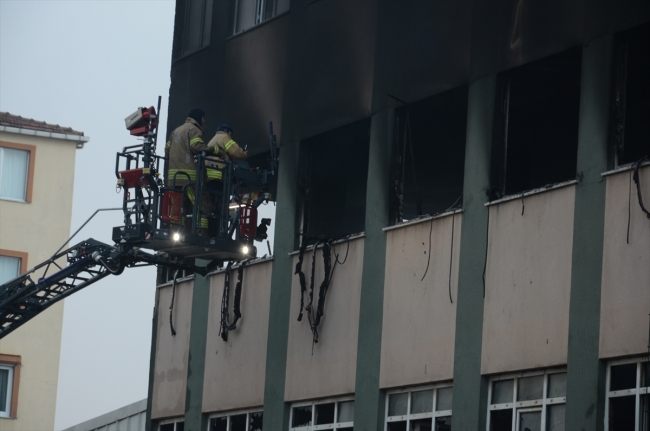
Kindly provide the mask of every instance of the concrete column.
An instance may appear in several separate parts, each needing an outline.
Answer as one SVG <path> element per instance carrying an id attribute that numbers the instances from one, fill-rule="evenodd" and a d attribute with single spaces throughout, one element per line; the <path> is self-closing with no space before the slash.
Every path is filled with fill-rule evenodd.
<path id="1" fill-rule="evenodd" d="M 278 198 L 275 221 L 275 229 L 274 258 L 271 284 L 270 311 L 268 331 L 264 401 L 264 428 L 272 430 L 287 430 L 289 423 L 289 407 L 284 401 L 289 320 L 290 316 L 291 286 L 293 271 L 292 259 L 289 253 L 295 249 L 297 238 L 296 224 L 297 202 L 297 172 L 299 149 L 299 142 L 294 142 L 282 148 L 278 181 Z"/>
<path id="2" fill-rule="evenodd" d="M 454 363 L 454 386 L 452 425 L 453 430 L 482 430 L 486 428 L 487 403 L 487 380 L 481 376 L 482 329 L 484 305 L 484 292 L 483 275 L 487 249 L 488 209 L 483 205 L 487 200 L 486 190 L 490 187 L 490 169 L 493 132 L 495 97 L 497 79 L 495 75 L 479 79 L 469 86 L 465 166 L 463 197 L 463 227 L 461 235 Z"/>
<path id="3" fill-rule="evenodd" d="M 386 234 L 381 230 L 389 224 L 389 201 L 392 129 L 394 114 L 394 109 L 385 109 L 371 117 L 369 160 L 365 223 L 365 238 L 358 335 L 356 377 L 354 430 L 383 430 L 385 395 L 379 388 L 381 346 L 386 248 Z"/>
<path id="4" fill-rule="evenodd" d="M 271 285 L 264 398 L 264 428 L 270 430 L 286 430 L 289 426 L 289 406 L 284 400 L 289 321 L 290 317 L 291 285 L 293 274 L 292 258 L 288 254 L 297 248 L 299 234 L 297 172 L 299 160 L 301 116 L 303 97 L 301 86 L 294 83 L 301 81 L 307 49 L 304 36 L 307 32 L 309 0 L 292 0 L 291 5 L 284 84 L 281 145 L 278 174 L 277 202 L 275 224 L 274 256 Z"/>
<path id="5" fill-rule="evenodd" d="M 210 292 L 210 283 L 209 276 L 202 276 L 195 274 L 193 287 L 191 324 L 190 333 L 188 367 L 185 413 L 185 431 L 203 431 L 207 429 L 207 415 L 202 414 L 202 402 L 205 362 Z M 208 261 L 197 260 L 197 265 L 206 265 Z"/>
<path id="6" fill-rule="evenodd" d="M 603 430 L 605 366 L 598 358 L 600 318 L 601 283 L 606 185 L 600 174 L 608 169 L 607 147 L 608 143 L 609 103 L 611 79 L 612 36 L 605 36 L 592 41 L 583 48 L 578 146 L 577 177 L 580 181 L 576 189 L 569 325 L 566 430 Z"/>

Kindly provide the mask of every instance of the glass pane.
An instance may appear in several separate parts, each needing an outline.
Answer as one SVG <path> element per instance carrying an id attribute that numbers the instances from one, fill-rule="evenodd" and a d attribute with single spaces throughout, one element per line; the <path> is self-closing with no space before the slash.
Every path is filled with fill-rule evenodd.
<path id="1" fill-rule="evenodd" d="M 348 401 L 346 402 L 340 402 L 338 405 L 338 423 L 347 422 L 352 422 L 354 419 L 354 401 Z"/>
<path id="2" fill-rule="evenodd" d="M 547 420 L 546 418 L 547 426 L 547 431 L 565 431 L 565 416 L 566 406 L 563 404 L 558 404 L 556 405 L 551 405 L 547 406 Z"/>
<path id="3" fill-rule="evenodd" d="M 451 416 L 447 416 L 445 417 L 441 417 L 435 418 L 435 431 L 451 431 L 451 420 L 452 420 Z"/>
<path id="4" fill-rule="evenodd" d="M 292 427 L 301 426 L 305 426 L 312 425 L 312 413 L 311 406 L 302 406 L 293 408 Z"/>
<path id="5" fill-rule="evenodd" d="M 513 411 L 512 409 L 506 409 L 504 410 L 498 410 L 490 412 L 490 431 L 512 431 Z"/>
<path id="6" fill-rule="evenodd" d="M 567 373 L 561 373 L 557 374 L 550 374 L 549 377 L 547 398 L 564 397 L 566 396 L 566 391 Z"/>
<path id="7" fill-rule="evenodd" d="M 264 3 L 264 20 L 267 20 L 271 18 L 276 15 L 275 14 L 276 0 L 265 0 Z"/>
<path id="8" fill-rule="evenodd" d="M 9 382 L 8 383 L 9 377 L 9 370 L 5 369 L 0 369 L 0 412 L 7 413 L 8 406 L 7 405 L 8 386 Z"/>
<path id="9" fill-rule="evenodd" d="M 609 423 L 609 431 L 635 431 L 635 397 L 633 394 L 632 396 L 628 396 L 612 398 L 610 400 Z"/>
<path id="10" fill-rule="evenodd" d="M 169 424 L 160 425 L 159 430 L 160 431 L 174 431 L 174 423 L 167 423 Z"/>
<path id="11" fill-rule="evenodd" d="M 401 393 L 397 394 L 391 394 L 389 397 L 389 409 L 388 416 L 398 416 L 407 414 L 408 393 Z"/>
<path id="12" fill-rule="evenodd" d="M 290 0 L 276 0 L 276 15 L 282 14 L 283 13 L 289 10 L 290 6 Z"/>
<path id="13" fill-rule="evenodd" d="M 250 414 L 250 416 L 249 431 L 262 431 L 263 427 L 263 412 L 255 412 Z"/>
<path id="14" fill-rule="evenodd" d="M 410 431 L 432 431 L 432 421 L 431 417 L 426 419 L 418 420 L 411 420 L 410 423 Z"/>
<path id="15" fill-rule="evenodd" d="M 220 417 L 218 418 L 212 418 L 210 424 L 210 431 L 228 431 L 227 428 L 227 417 Z"/>
<path id="16" fill-rule="evenodd" d="M 432 411 L 433 405 L 433 390 L 427 390 L 423 391 L 412 392 L 411 412 L 412 414 L 423 413 L 427 413 Z"/>
<path id="17" fill-rule="evenodd" d="M 497 404 L 508 403 L 513 402 L 513 384 L 514 380 L 510 379 L 511 380 L 494 381 L 492 391 L 492 399 L 491 404 Z"/>
<path id="18" fill-rule="evenodd" d="M 204 3 L 205 0 L 188 0 L 186 9 L 185 34 L 183 49 L 184 52 L 188 52 L 197 49 L 201 46 L 201 29 L 203 21 Z"/>
<path id="19" fill-rule="evenodd" d="M 387 425 L 387 431 L 407 431 L 407 422 L 405 421 L 400 421 L 398 422 L 389 422 Z"/>
<path id="20" fill-rule="evenodd" d="M 19 275 L 21 262 L 20 258 L 5 256 L 0 256 L 0 284 L 4 284 L 6 282 L 15 278 Z"/>
<path id="21" fill-rule="evenodd" d="M 0 197 L 25 201 L 26 196 L 27 178 L 29 159 L 29 152 L 27 151 L 6 148 L 2 148 L 2 166 L 0 170 L 2 173 L 0 180 Z"/>
<path id="22" fill-rule="evenodd" d="M 519 431 L 541 431 L 541 411 L 536 411 L 534 412 L 526 412 L 520 413 L 519 420 Z"/>
<path id="23" fill-rule="evenodd" d="M 247 29 L 251 27 L 255 24 L 255 17 L 257 9 L 257 0 L 237 0 L 237 11 L 235 33 L 237 33 Z"/>
<path id="24" fill-rule="evenodd" d="M 246 428 L 246 414 L 241 414 L 239 415 L 234 415 L 230 417 L 230 431 L 247 431 Z"/>
<path id="25" fill-rule="evenodd" d="M 184 431 L 184 422 L 177 422 L 176 425 L 176 431 Z"/>
<path id="26" fill-rule="evenodd" d="M 211 26 L 212 12 L 213 4 L 213 0 L 205 0 L 205 7 L 202 36 L 202 46 L 207 46 L 210 42 Z"/>
<path id="27" fill-rule="evenodd" d="M 637 366 L 636 362 L 631 364 L 626 364 L 611 367 L 610 391 L 615 391 L 627 389 L 631 389 L 636 387 L 636 374 Z"/>
<path id="28" fill-rule="evenodd" d="M 453 387 L 448 387 L 446 388 L 442 388 L 438 389 L 437 396 L 437 404 L 436 409 L 437 411 L 450 410 L 452 409 Z"/>
<path id="29" fill-rule="evenodd" d="M 541 376 L 536 376 L 521 378 L 518 379 L 517 401 L 524 401 L 542 399 L 543 397 L 543 389 L 544 375 L 539 375 Z"/>
<path id="30" fill-rule="evenodd" d="M 316 425 L 333 424 L 335 415 L 335 403 L 328 403 L 326 404 L 321 404 L 316 406 L 316 417 L 315 419 Z"/>

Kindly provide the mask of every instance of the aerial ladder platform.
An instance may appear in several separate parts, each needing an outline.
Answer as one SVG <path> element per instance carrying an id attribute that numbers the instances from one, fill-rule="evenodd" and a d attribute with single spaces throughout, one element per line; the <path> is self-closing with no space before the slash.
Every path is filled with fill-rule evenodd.
<path id="1" fill-rule="evenodd" d="M 140 108 L 124 120 L 131 135 L 143 138 L 141 144 L 124 147 L 122 151 L 117 153 L 115 171 L 118 189 L 123 191 L 123 225 L 112 228 L 112 245 L 89 238 L 63 250 L 64 245 L 50 258 L 18 277 L 0 285 L 0 339 L 12 332 L 55 303 L 110 275 L 119 275 L 127 268 L 153 265 L 174 270 L 185 270 L 204 275 L 227 262 L 238 262 L 256 258 L 257 252 L 254 241 L 265 241 L 270 219 L 263 219 L 257 225 L 257 207 L 273 197 L 268 193 L 270 177 L 277 171 L 276 145 L 272 124 L 269 124 L 271 153 L 269 169 L 251 168 L 246 161 L 215 158 L 202 153 L 195 155 L 197 171 L 195 181 L 190 181 L 190 175 L 179 172 L 165 182 L 161 177 L 160 163 L 164 158 L 156 154 L 157 137 L 161 97 L 157 107 Z M 221 190 L 209 191 L 204 180 L 208 169 L 217 169 L 222 173 Z M 201 204 L 205 194 L 220 205 L 213 205 L 209 214 L 203 213 Z M 211 226 L 209 235 L 200 225 L 201 218 L 207 218 Z"/>

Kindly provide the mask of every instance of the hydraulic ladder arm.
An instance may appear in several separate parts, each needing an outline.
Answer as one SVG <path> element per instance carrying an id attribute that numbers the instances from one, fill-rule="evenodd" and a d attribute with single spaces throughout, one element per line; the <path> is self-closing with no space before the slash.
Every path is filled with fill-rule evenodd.
<path id="1" fill-rule="evenodd" d="M 7 335 L 55 303 L 111 274 L 118 275 L 127 267 L 156 264 L 176 269 L 190 269 L 203 275 L 210 271 L 212 267 L 200 267 L 173 260 L 164 255 L 153 255 L 138 249 L 113 246 L 92 239 L 88 239 L 55 255 L 24 274 L 0 286 L 0 339 Z M 65 257 L 68 265 L 62 266 L 56 262 Z M 36 273 L 44 269 L 43 276 L 35 280 Z M 58 270 L 48 275 L 49 266 L 53 266 Z"/>

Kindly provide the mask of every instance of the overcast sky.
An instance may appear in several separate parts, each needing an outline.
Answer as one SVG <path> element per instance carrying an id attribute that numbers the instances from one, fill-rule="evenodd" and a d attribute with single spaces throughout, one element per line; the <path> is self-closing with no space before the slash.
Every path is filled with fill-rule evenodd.
<path id="1" fill-rule="evenodd" d="M 122 195 L 116 193 L 114 169 L 115 153 L 125 146 L 138 143 L 125 129 L 124 118 L 140 106 L 155 105 L 158 95 L 163 95 L 160 154 L 167 131 L 165 127 L 170 77 L 171 52 L 175 2 L 171 0 L 121 1 L 0 0 L 0 110 L 82 131 L 91 139 L 84 149 L 77 150 L 72 223 L 73 232 L 97 209 L 121 206 Z M 155 290 L 155 268 L 128 269 L 119 277 L 110 276 L 65 300 L 65 306 L 55 429 L 59 430 L 147 397 L 152 314 Z M 72 243 L 91 237 L 111 244 L 111 228 L 122 223 L 121 212 L 99 213 Z M 262 255 L 267 246 L 257 243 Z"/>

